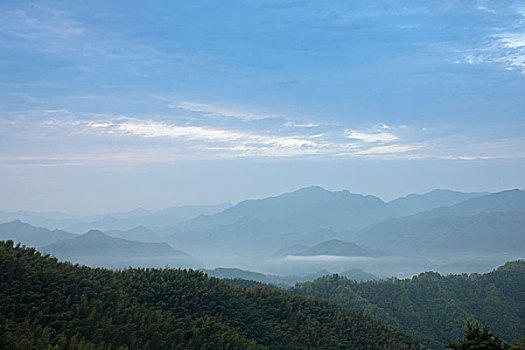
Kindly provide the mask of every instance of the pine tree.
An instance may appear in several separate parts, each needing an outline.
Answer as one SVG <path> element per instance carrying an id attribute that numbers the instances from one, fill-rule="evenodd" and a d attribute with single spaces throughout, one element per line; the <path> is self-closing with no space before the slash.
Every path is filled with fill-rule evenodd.
<path id="1" fill-rule="evenodd" d="M 509 345 L 500 339 L 499 335 L 492 334 L 488 326 L 484 326 L 482 330 L 477 322 L 474 326 L 469 322 L 467 322 L 467 329 L 465 332 L 464 338 L 455 343 L 450 342 L 444 347 L 455 350 L 505 350 L 510 349 Z"/>

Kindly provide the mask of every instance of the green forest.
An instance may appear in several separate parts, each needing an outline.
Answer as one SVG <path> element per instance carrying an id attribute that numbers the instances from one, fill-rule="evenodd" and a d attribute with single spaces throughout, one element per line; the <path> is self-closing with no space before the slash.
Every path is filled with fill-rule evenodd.
<path id="1" fill-rule="evenodd" d="M 281 290 L 255 286 L 247 288 L 232 285 L 197 271 L 168 269 L 128 269 L 116 271 L 91 268 L 59 262 L 50 256 L 44 256 L 32 248 L 14 246 L 12 241 L 0 242 L 0 348 L 7 349 L 405 349 L 418 349 L 417 345 L 409 338 L 389 326 L 358 311 L 344 309 L 315 297 L 293 295 Z"/>
<path id="2" fill-rule="evenodd" d="M 314 281 L 295 285 L 291 290 L 294 294 L 317 296 L 347 308 L 361 311 L 377 318 L 411 336 L 420 343 L 433 349 L 442 349 L 446 341 L 460 338 L 468 321 L 488 325 L 507 342 L 517 342 L 525 333 L 525 261 L 519 260 L 510 262 L 487 274 L 465 274 L 444 276 L 434 272 L 426 272 L 407 280 L 392 279 L 359 283 L 337 275 L 325 276 Z"/>

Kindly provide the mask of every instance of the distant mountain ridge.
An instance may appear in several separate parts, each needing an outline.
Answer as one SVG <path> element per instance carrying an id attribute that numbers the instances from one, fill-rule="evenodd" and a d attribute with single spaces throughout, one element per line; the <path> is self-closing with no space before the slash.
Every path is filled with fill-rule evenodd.
<path id="1" fill-rule="evenodd" d="M 115 230 L 105 231 L 106 234 L 113 237 L 143 242 L 155 242 L 159 240 L 159 235 L 154 231 L 141 225 L 128 230 Z"/>
<path id="2" fill-rule="evenodd" d="M 396 216 L 405 216 L 434 209 L 437 208 L 450 206 L 471 199 L 485 196 L 491 194 L 488 192 L 481 192 L 465 193 L 456 191 L 441 189 L 436 189 L 424 194 L 410 194 L 404 197 L 395 199 L 387 203 L 391 211 L 391 215 Z"/>
<path id="3" fill-rule="evenodd" d="M 69 256 L 74 257 L 89 254 L 96 255 L 113 254 L 118 255 L 122 250 L 133 254 L 139 257 L 143 255 L 156 255 L 161 256 L 177 254 L 186 254 L 174 249 L 165 243 L 146 243 L 111 237 L 98 230 L 92 230 L 75 238 L 58 241 L 42 247 L 42 250 L 60 256 Z"/>
<path id="4" fill-rule="evenodd" d="M 102 231 L 119 230 L 129 230 L 138 226 L 153 227 L 160 227 L 174 225 L 180 222 L 202 215 L 209 215 L 217 213 L 232 206 L 228 203 L 213 205 L 184 206 L 172 207 L 165 209 L 153 211 L 147 211 L 140 208 L 130 212 L 124 213 L 109 214 L 101 217 L 95 220 L 75 223 L 67 227 L 68 230 L 75 232 L 84 232 L 91 229 L 97 229 Z"/>
<path id="5" fill-rule="evenodd" d="M 147 243 L 122 239 L 109 236 L 98 230 L 92 230 L 84 234 L 71 239 L 63 240 L 52 243 L 41 248 L 43 252 L 52 254 L 61 260 L 70 261 L 96 267 L 125 268 L 130 266 L 137 267 L 186 267 L 195 266 L 200 263 L 194 258 L 182 251 L 174 249 L 166 243 Z"/>
<path id="6" fill-rule="evenodd" d="M 191 229 L 199 230 L 219 225 L 227 225 L 232 224 L 244 217 L 252 217 L 263 221 L 270 220 L 279 225 L 288 225 L 288 230 L 311 231 L 318 229 L 331 229 L 338 230 L 363 228 L 371 223 L 378 222 L 393 216 L 404 216 L 446 205 L 452 205 L 465 200 L 481 196 L 486 193 L 464 193 L 445 190 L 435 190 L 422 195 L 411 195 L 389 202 L 385 202 L 378 198 L 370 195 L 353 194 L 346 190 L 332 192 L 317 186 L 312 186 L 278 196 L 255 200 L 247 200 L 216 214 L 194 218 L 175 226 L 179 230 Z"/>
<path id="7" fill-rule="evenodd" d="M 515 190 L 509 190 L 464 201 L 455 205 L 439 208 L 405 217 L 390 219 L 380 223 L 372 225 L 358 232 L 357 243 L 366 246 L 372 246 L 392 252 L 403 253 L 411 252 L 430 253 L 441 255 L 445 253 L 467 252 L 472 253 L 503 253 L 508 252 L 525 254 L 525 191 Z"/>
<path id="8" fill-rule="evenodd" d="M 53 255 L 60 259 L 91 266 L 117 268 L 125 268 L 129 266 L 144 267 L 163 267 L 167 266 L 178 267 L 198 267 L 201 262 L 184 252 L 174 249 L 166 243 L 147 243 L 111 237 L 97 230 L 93 230 L 81 235 L 74 234 L 59 230 L 50 230 L 33 226 L 16 220 L 9 223 L 0 224 L 0 240 L 12 240 L 16 243 L 30 247 L 35 247 L 42 251 Z"/>
<path id="9" fill-rule="evenodd" d="M 45 228 L 37 227 L 24 223 L 19 220 L 15 220 L 7 223 L 0 224 L 0 240 L 12 240 L 16 243 L 20 243 L 27 246 L 38 248 L 52 243 L 61 240 L 75 238 L 77 235 L 60 230 L 54 230 L 52 231 Z"/>
<path id="10" fill-rule="evenodd" d="M 364 228 L 369 225 L 383 221 L 392 217 L 403 216 L 416 213 L 422 209 L 432 209 L 439 205 L 453 205 L 461 201 L 485 195 L 482 193 L 465 193 L 443 190 L 437 190 L 421 195 L 412 195 L 387 203 L 376 197 L 353 194 L 348 191 L 328 191 L 316 185 L 274 197 L 244 201 L 215 215 L 203 215 L 180 223 L 163 231 L 165 241 L 184 246 L 191 239 L 197 237 L 215 242 L 221 247 L 229 248 L 246 246 L 245 241 L 257 242 L 254 246 L 261 250 L 275 249 L 274 241 L 278 236 L 282 246 L 301 243 L 301 236 L 308 232 L 312 233 L 322 230 L 331 231 L 333 235 L 315 239 L 315 235 L 308 236 L 309 244 L 331 239 L 339 239 L 352 240 L 350 231 Z M 348 232 L 344 235 L 339 233 Z"/>
<path id="11" fill-rule="evenodd" d="M 101 215 L 82 216 L 78 216 L 57 212 L 36 212 L 28 211 L 6 212 L 0 211 L 0 223 L 2 223 L 18 220 L 36 226 L 52 229 L 58 228 L 67 231 L 72 231 L 76 233 L 80 233 L 85 232 L 91 229 L 110 230 L 128 230 L 140 225 L 153 227 L 157 227 L 172 225 L 185 220 L 205 214 L 213 214 L 222 211 L 232 205 L 228 203 L 213 205 L 193 205 L 179 206 L 158 210 L 148 210 L 140 208 L 125 212 L 118 212 Z"/>

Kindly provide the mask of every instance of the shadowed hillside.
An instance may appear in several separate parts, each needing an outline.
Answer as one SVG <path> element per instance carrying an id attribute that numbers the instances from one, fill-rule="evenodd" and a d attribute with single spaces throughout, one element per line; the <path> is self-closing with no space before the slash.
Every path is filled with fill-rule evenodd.
<path id="1" fill-rule="evenodd" d="M 478 321 L 483 324 L 489 325 L 506 340 L 510 342 L 518 341 L 525 332 L 525 262 L 521 260 L 508 263 L 494 271 L 483 275 L 475 274 L 450 275 L 444 276 L 434 272 L 428 272 L 406 280 L 393 279 L 358 283 L 336 275 L 326 276 L 311 282 L 296 285 L 292 292 L 297 294 L 318 296 L 345 307 L 361 311 L 379 318 L 391 325 L 398 328 L 433 349 L 442 349 L 447 339 L 457 339 L 462 335 L 464 324 L 468 321 Z"/>
<path id="2" fill-rule="evenodd" d="M 269 349 L 416 349 L 409 339 L 393 329 L 357 312 L 344 310 L 318 299 L 291 295 L 281 291 L 255 287 L 248 289 L 232 286 L 194 271 L 159 269 L 131 269 L 119 271 L 73 266 L 42 255 L 33 249 L 14 247 L 12 241 L 0 243 L 0 316 L 2 320 L 2 334 L 0 347 L 12 349 L 45 348 L 49 345 L 57 345 L 64 349 Z"/>

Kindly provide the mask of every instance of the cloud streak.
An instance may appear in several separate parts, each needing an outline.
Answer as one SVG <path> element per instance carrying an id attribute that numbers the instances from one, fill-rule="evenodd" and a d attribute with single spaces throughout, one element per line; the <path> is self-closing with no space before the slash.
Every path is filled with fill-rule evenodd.
<path id="1" fill-rule="evenodd" d="M 395 141 L 399 139 L 396 135 L 388 132 L 384 132 L 366 133 L 355 131 L 345 131 L 347 138 L 351 139 L 360 140 L 369 143 L 379 142 L 383 143 Z"/>
<path id="2" fill-rule="evenodd" d="M 195 102 L 189 101 L 181 101 L 179 102 L 174 102 L 168 105 L 170 108 L 177 109 L 181 109 L 186 111 L 195 112 L 205 115 L 210 116 L 218 116 L 241 119 L 242 120 L 252 120 L 272 118 L 279 117 L 275 115 L 271 115 L 260 113 L 256 113 L 244 111 L 236 109 L 228 108 L 216 105 Z"/>
<path id="3" fill-rule="evenodd" d="M 484 45 L 471 50 L 467 50 L 461 58 L 456 61 L 456 63 L 476 64 L 487 63 L 496 63 L 501 65 L 507 70 L 518 70 L 525 75 L 525 9 L 521 8 L 513 9 L 513 15 L 518 18 L 513 24 L 506 27 L 497 27 L 493 29 L 493 33 L 485 38 Z M 482 6 L 477 6 L 478 10 L 487 12 L 491 16 L 498 16 L 498 11 Z"/>
<path id="4" fill-rule="evenodd" d="M 69 129 L 72 134 L 94 134 L 108 138 L 120 138 L 142 139 L 142 144 L 148 140 L 169 147 L 177 147 L 188 150 L 188 154 L 193 154 L 197 157 L 207 154 L 214 157 L 276 157 L 321 156 L 325 157 L 338 156 L 361 156 L 372 155 L 376 156 L 398 154 L 412 151 L 420 147 L 391 143 L 400 139 L 392 133 L 368 133 L 354 131 L 350 132 L 351 137 L 343 130 L 334 130 L 324 133 L 305 133 L 277 134 L 273 131 L 260 131 L 195 125 L 183 125 L 168 121 L 162 121 L 129 117 L 119 118 L 88 120 L 48 120 L 44 123 L 54 129 L 60 128 Z M 291 131 L 300 131 L 306 128 L 298 127 Z"/>

